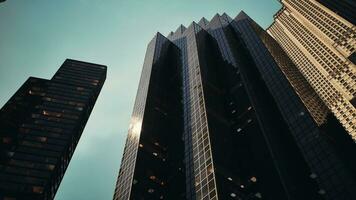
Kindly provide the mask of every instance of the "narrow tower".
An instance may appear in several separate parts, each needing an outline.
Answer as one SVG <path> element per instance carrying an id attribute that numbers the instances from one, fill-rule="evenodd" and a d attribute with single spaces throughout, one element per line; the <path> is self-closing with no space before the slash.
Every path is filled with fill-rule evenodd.
<path id="1" fill-rule="evenodd" d="M 53 199 L 68 165 L 98 96 L 106 78 L 106 66 L 89 63 L 67 59 L 58 70 L 51 80 L 30 77 L 11 98 L 3 107 L 0 111 L 0 136 L 1 140 L 0 175 L 0 199 L 33 200 L 48 200 Z"/>

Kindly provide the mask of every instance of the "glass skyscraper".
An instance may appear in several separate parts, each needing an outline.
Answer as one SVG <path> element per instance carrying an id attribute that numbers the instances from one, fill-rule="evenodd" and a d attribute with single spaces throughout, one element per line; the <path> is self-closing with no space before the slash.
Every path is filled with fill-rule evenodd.
<path id="1" fill-rule="evenodd" d="M 106 66 L 67 59 L 55 74 L 50 80 L 30 77 L 0 110 L 0 200 L 48 200 L 53 199 L 61 181 L 92 110 L 106 78 Z"/>
<path id="2" fill-rule="evenodd" d="M 198 23 L 193 22 L 188 28 L 181 25 L 166 37 L 157 33 L 148 46 L 145 59 L 115 191 L 114 200 L 143 199 L 186 199 L 190 200 L 261 199 L 352 199 L 356 197 L 356 187 L 353 164 L 350 154 L 345 154 L 346 150 L 354 150 L 352 145 L 341 147 L 343 143 L 335 140 L 335 134 L 344 130 L 337 120 L 333 118 L 322 124 L 327 116 L 327 108 L 307 80 L 277 42 L 242 11 L 234 20 L 225 14 L 216 15 L 209 21 L 203 17 Z"/>

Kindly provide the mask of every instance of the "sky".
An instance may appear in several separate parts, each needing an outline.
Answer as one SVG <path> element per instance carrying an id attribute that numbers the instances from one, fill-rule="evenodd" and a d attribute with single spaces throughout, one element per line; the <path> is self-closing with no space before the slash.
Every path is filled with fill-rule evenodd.
<path id="1" fill-rule="evenodd" d="M 281 7 L 277 0 L 135 0 L 8 0 L 0 5 L 0 106 L 4 105 L 29 76 L 50 79 L 67 57 L 73 59 L 108 65 L 107 79 L 90 117 L 57 193 L 55 200 L 108 200 L 112 199 L 125 141 L 130 118 L 147 45 L 157 31 L 166 36 L 170 31 L 175 31 L 180 24 L 187 26 L 193 21 L 198 22 L 202 16 L 209 20 L 217 13 L 226 13 L 234 18 L 242 9 L 265 29 L 272 22 L 274 13 Z"/>

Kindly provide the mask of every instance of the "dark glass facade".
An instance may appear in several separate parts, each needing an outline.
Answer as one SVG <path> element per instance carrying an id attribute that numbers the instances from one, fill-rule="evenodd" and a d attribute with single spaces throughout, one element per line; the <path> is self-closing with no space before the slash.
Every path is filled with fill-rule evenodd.
<path id="1" fill-rule="evenodd" d="M 305 103 L 306 99 L 314 103 L 320 101 L 310 88 L 307 81 L 295 71 L 286 69 L 296 67 L 274 40 L 266 40 L 266 33 L 244 13 L 240 13 L 234 20 L 225 14 L 214 16 L 211 22 L 203 18 L 197 23 L 193 22 L 188 28 L 181 25 L 166 38 L 160 34 L 156 35 L 149 45 L 147 51 L 121 166 L 113 200 L 142 199 L 241 199 L 352 199 L 355 194 L 355 181 L 351 163 L 346 163 L 327 135 L 338 131 L 338 127 L 319 127 L 317 121 L 310 113 Z M 325 122 L 327 113 L 322 106 L 311 104 L 320 112 Z M 295 85 L 299 88 L 302 92 L 296 90 Z M 169 93 L 173 98 L 166 98 Z"/>
<path id="2" fill-rule="evenodd" d="M 106 78 L 106 66 L 67 59 L 53 77 L 49 80 L 31 77 L 27 80 L 3 107 L 0 111 L 0 136 L 1 140 L 0 175 L 0 200 L 44 200 L 53 199 L 80 138 L 83 130 Z"/>

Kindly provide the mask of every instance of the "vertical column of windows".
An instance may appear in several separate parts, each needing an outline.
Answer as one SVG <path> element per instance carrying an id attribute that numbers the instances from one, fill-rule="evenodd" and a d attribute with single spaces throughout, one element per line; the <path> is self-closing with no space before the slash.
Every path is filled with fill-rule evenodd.
<path id="1" fill-rule="evenodd" d="M 192 165 L 194 173 L 195 195 L 195 199 L 212 199 L 210 200 L 218 199 L 217 193 L 212 154 L 211 150 L 208 126 L 207 122 L 204 97 L 199 62 L 196 40 L 196 35 L 200 28 L 195 24 L 193 24 L 188 28 L 186 37 L 188 42 L 187 50 L 188 62 L 183 67 L 183 75 L 184 79 L 183 86 L 187 90 L 184 90 L 184 102 L 186 113 L 187 111 L 186 123 L 192 143 L 191 149 L 193 158 Z"/>

